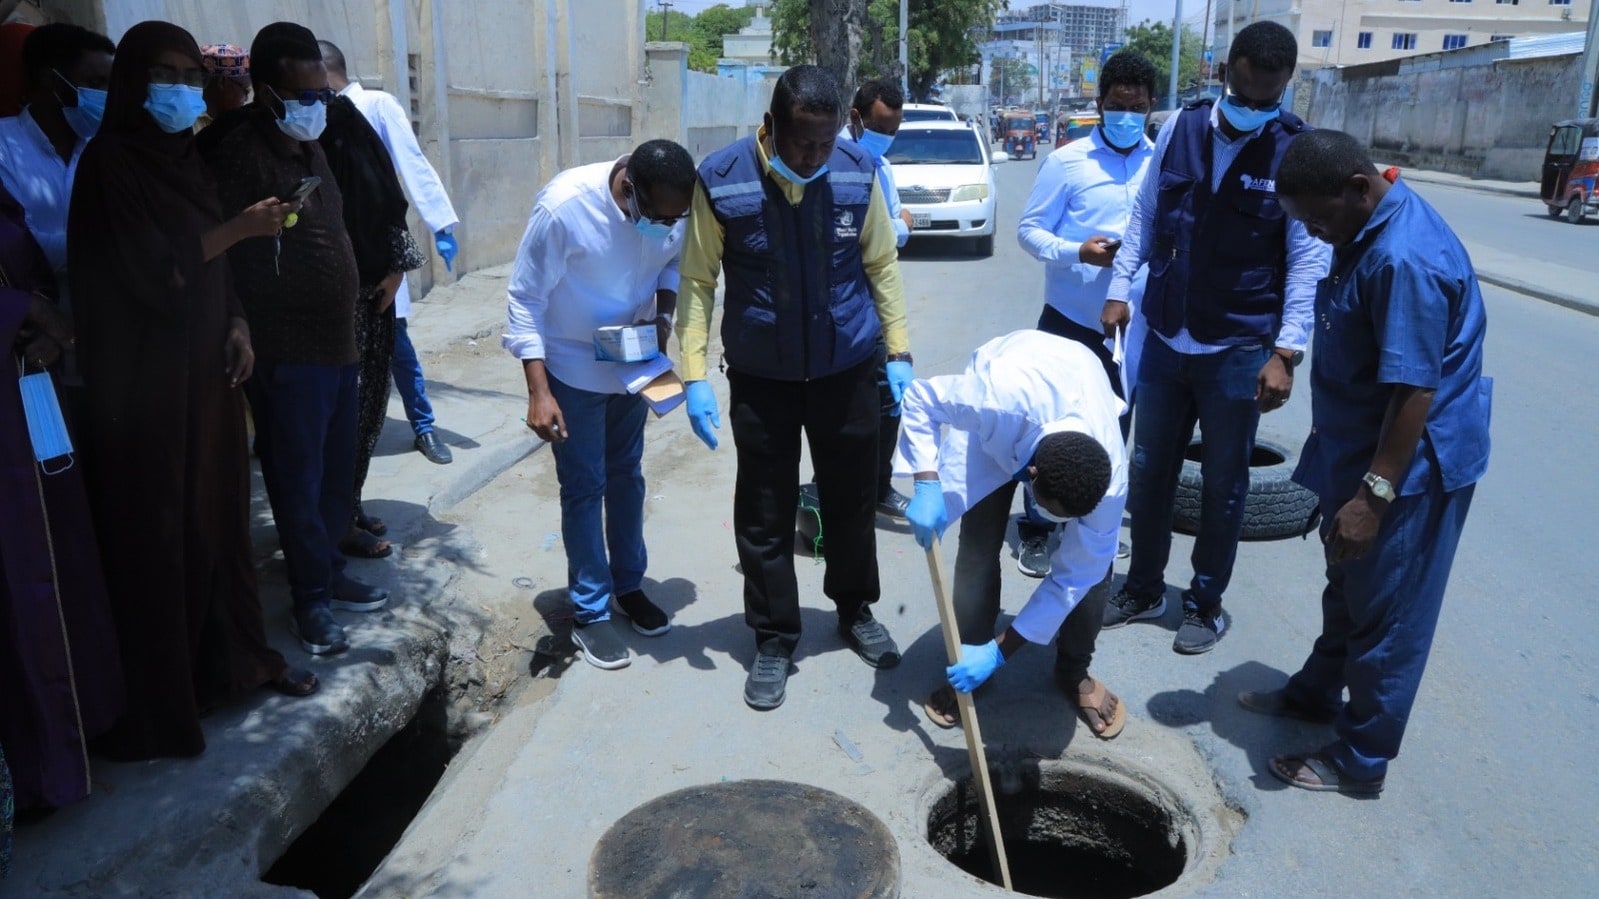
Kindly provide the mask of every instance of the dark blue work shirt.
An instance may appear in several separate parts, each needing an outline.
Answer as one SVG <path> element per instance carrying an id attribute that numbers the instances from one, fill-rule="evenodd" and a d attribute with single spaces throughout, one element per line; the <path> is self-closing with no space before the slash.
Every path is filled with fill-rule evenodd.
<path id="1" fill-rule="evenodd" d="M 1492 380 L 1482 376 L 1482 356 L 1487 317 L 1470 257 L 1439 214 L 1400 180 L 1394 183 L 1354 242 L 1337 249 L 1330 275 L 1318 284 L 1313 331 L 1312 401 L 1313 427 L 1293 479 L 1334 503 L 1353 496 L 1377 451 L 1383 420 L 1396 384 L 1436 390 L 1414 461 L 1397 489 L 1402 496 L 1423 493 L 1435 477 L 1447 492 L 1475 483 L 1485 473 L 1488 460 Z"/>

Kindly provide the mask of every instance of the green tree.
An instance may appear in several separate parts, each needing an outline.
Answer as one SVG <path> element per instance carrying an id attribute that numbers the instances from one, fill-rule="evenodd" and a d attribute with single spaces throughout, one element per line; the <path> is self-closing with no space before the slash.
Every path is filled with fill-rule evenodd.
<path id="1" fill-rule="evenodd" d="M 722 2 L 700 12 L 693 20 L 693 27 L 701 35 L 705 47 L 714 59 L 724 56 L 724 35 L 736 33 L 748 26 L 754 18 L 755 10 L 753 6 L 733 8 Z"/>
<path id="2" fill-rule="evenodd" d="M 1153 64 L 1158 74 L 1158 89 L 1161 96 L 1167 93 L 1170 80 L 1172 45 L 1172 29 L 1166 23 L 1146 21 L 1128 29 L 1126 43 L 1123 49 L 1139 53 Z M 1179 92 L 1189 89 L 1190 83 L 1197 81 L 1201 68 L 1203 39 L 1197 31 L 1184 25 L 1180 49 Z M 1165 102 L 1172 100 L 1163 96 Z"/>
<path id="3" fill-rule="evenodd" d="M 990 83 L 992 92 L 1004 102 L 1017 97 L 1026 103 L 1036 83 L 1033 78 L 1031 65 L 1024 60 L 1012 58 L 994 60 Z"/>
<path id="4" fill-rule="evenodd" d="M 700 25 L 698 18 L 667 10 L 665 14 L 665 29 L 663 37 L 663 13 L 658 11 L 646 13 L 646 39 L 652 41 L 667 41 L 687 43 L 690 47 L 688 66 L 691 70 L 712 73 L 717 72 L 717 62 L 721 48 L 721 34 L 716 35 L 716 42 L 714 51 L 704 30 Z"/>
<path id="5" fill-rule="evenodd" d="M 911 96 L 923 98 L 946 70 L 967 67 L 979 61 L 973 30 L 991 22 L 997 11 L 1005 7 L 1005 0 L 910 0 L 908 44 Z M 851 0 L 776 0 L 771 10 L 774 30 L 774 50 L 782 64 L 793 65 L 820 57 L 816 50 L 819 35 L 832 35 L 828 40 L 836 39 L 837 29 L 815 29 L 814 7 L 838 8 Z M 869 0 L 861 23 L 857 73 L 860 78 L 898 76 L 898 0 Z M 844 23 L 844 17 L 830 12 L 829 24 Z"/>

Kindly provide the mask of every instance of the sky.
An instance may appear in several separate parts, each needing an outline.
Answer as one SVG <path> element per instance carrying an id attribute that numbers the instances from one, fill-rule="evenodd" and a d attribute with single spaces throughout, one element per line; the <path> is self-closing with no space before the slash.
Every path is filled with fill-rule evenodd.
<path id="1" fill-rule="evenodd" d="M 1129 24 L 1137 24 L 1146 19 L 1153 19 L 1169 23 L 1174 13 L 1175 0 L 1127 0 Z M 681 12 L 693 15 L 710 6 L 726 1 L 730 6 L 749 5 L 754 0 L 673 0 L 673 12 Z M 1204 0 L 1184 0 L 1183 9 L 1184 20 L 1197 28 L 1205 10 Z M 1011 9 L 1020 9 L 1036 5 L 1043 0 L 1011 0 Z M 1111 0 L 1075 0 L 1085 5 L 1115 5 Z M 652 12 L 659 8 L 651 0 L 646 4 Z"/>

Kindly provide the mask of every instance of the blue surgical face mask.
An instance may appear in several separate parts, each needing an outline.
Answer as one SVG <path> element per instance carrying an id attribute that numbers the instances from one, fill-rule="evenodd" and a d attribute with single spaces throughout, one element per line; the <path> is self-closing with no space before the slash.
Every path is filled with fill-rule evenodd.
<path id="1" fill-rule="evenodd" d="M 52 475 L 62 473 L 73 465 L 73 448 L 49 372 L 40 372 L 22 377 L 18 382 L 23 402 L 24 414 L 35 457 L 45 474 Z M 45 462 L 63 460 L 65 464 L 52 471 Z"/>
<path id="2" fill-rule="evenodd" d="M 1064 524 L 1070 521 L 1070 518 L 1057 515 L 1050 511 L 1037 501 L 1037 492 L 1035 483 L 1030 482 L 1029 486 L 1032 488 L 1034 497 L 1033 510 L 1041 517 L 1054 524 Z"/>
<path id="3" fill-rule="evenodd" d="M 1222 114 L 1235 130 L 1246 133 L 1255 131 L 1279 116 L 1280 107 L 1265 110 L 1253 109 L 1237 104 L 1230 94 L 1220 102 L 1220 110 Z"/>
<path id="4" fill-rule="evenodd" d="M 800 185 L 805 185 L 821 177 L 827 173 L 829 167 L 825 164 L 820 167 L 810 177 L 801 177 L 790 168 L 782 159 L 777 149 L 777 141 L 774 127 L 771 132 L 773 149 L 770 159 L 770 164 L 773 170 L 790 182 Z"/>
<path id="5" fill-rule="evenodd" d="M 144 107 L 164 132 L 175 134 L 191 129 L 198 118 L 206 109 L 202 88 L 179 84 L 172 85 L 151 83 L 148 89 L 148 96 Z"/>
<path id="6" fill-rule="evenodd" d="M 863 127 L 861 135 L 856 141 L 862 146 L 876 159 L 881 160 L 888 151 L 894 140 L 894 136 L 882 134 Z"/>
<path id="7" fill-rule="evenodd" d="M 98 131 L 105 110 L 107 93 L 105 90 L 76 86 L 58 72 L 54 72 L 58 78 L 72 88 L 76 96 L 76 106 L 61 106 L 64 119 L 79 137 L 85 140 L 92 138 Z"/>
<path id="8" fill-rule="evenodd" d="M 646 239 L 664 242 L 672 234 L 673 226 L 651 220 L 641 213 L 637 201 L 636 188 L 629 196 L 630 209 L 636 230 Z"/>
<path id="9" fill-rule="evenodd" d="M 297 101 L 285 102 L 273 89 L 273 93 L 284 106 L 284 117 L 275 121 L 277 126 L 286 135 L 295 140 L 303 142 L 312 141 L 319 138 L 326 126 L 327 104 L 319 100 L 310 106 L 306 106 Z"/>
<path id="10" fill-rule="evenodd" d="M 1102 114 L 1101 132 L 1107 143 L 1118 149 L 1129 149 L 1137 145 L 1143 138 L 1147 116 L 1142 113 L 1127 111 L 1107 111 Z"/>

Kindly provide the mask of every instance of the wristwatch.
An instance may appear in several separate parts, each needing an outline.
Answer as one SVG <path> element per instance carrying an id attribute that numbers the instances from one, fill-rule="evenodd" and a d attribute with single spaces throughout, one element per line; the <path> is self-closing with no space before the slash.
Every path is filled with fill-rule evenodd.
<path id="1" fill-rule="evenodd" d="M 1277 347 L 1273 349 L 1273 353 L 1283 360 L 1286 367 L 1291 371 L 1301 364 L 1304 358 L 1304 352 L 1301 350 L 1292 350 L 1281 347 Z"/>
<path id="2" fill-rule="evenodd" d="M 1364 475 L 1362 479 L 1372 494 L 1388 503 L 1396 501 L 1397 495 L 1390 481 L 1368 470 Z"/>
<path id="3" fill-rule="evenodd" d="M 885 361 L 890 362 L 898 361 L 908 363 L 913 363 L 912 355 L 907 351 L 902 353 L 892 353 L 887 355 Z"/>

